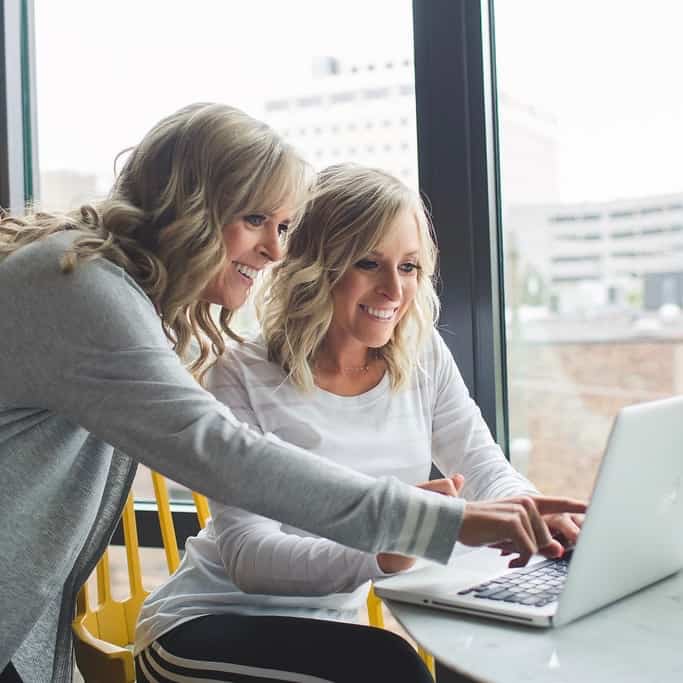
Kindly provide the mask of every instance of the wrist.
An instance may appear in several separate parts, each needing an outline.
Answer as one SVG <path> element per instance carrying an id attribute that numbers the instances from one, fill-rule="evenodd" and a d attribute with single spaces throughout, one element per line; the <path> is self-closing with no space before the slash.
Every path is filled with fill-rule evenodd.
<path id="1" fill-rule="evenodd" d="M 415 558 L 392 553 L 380 553 L 376 555 L 377 564 L 383 573 L 390 574 L 407 570 L 413 566 L 415 562 Z"/>

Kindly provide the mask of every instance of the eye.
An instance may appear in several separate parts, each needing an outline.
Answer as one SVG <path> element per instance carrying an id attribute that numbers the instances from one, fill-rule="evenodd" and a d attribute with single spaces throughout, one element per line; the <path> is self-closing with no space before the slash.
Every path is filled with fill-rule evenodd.
<path id="1" fill-rule="evenodd" d="M 243 220 L 253 227 L 261 227 L 266 220 L 266 216 L 259 214 L 252 214 L 244 216 Z"/>
<path id="2" fill-rule="evenodd" d="M 407 274 L 417 273 L 421 268 L 417 263 L 407 262 L 400 265 L 399 268 L 400 271 Z"/>
<path id="3" fill-rule="evenodd" d="M 364 270 L 372 270 L 376 269 L 378 265 L 377 262 L 369 259 L 361 259 L 353 265 L 358 268 Z"/>
<path id="4" fill-rule="evenodd" d="M 278 225 L 278 236 L 282 238 L 285 238 L 287 234 L 289 228 L 289 224 L 283 223 Z"/>

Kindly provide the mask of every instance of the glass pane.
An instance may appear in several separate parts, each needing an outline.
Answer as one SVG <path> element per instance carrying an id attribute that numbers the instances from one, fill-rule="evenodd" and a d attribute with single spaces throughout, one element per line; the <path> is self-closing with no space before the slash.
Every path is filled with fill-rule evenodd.
<path id="1" fill-rule="evenodd" d="M 257 118 L 267 121 L 295 145 L 315 168 L 349 160 L 385 168 L 417 187 L 417 174 L 411 0 L 351 1 L 342 4 L 305 0 L 294 5 L 273 0 L 205 0 L 200 3 L 122 0 L 115 3 L 94 3 L 83 0 L 63 0 L 58 3 L 38 0 L 35 6 L 39 148 L 42 205 L 46 210 L 67 208 L 105 194 L 114 179 L 114 159 L 120 151 L 136 143 L 157 120 L 192 101 L 219 101 L 238 106 Z M 253 310 L 245 306 L 238 317 L 237 331 L 248 334 L 255 324 Z M 134 484 L 137 497 L 153 497 L 149 475 L 142 471 Z M 189 492 L 171 483 L 172 498 L 189 497 Z"/>
<path id="2" fill-rule="evenodd" d="M 655 0 L 647 5 L 580 0 L 570 3 L 550 3 L 539 0 L 498 0 L 495 5 L 504 238 L 511 458 L 544 492 L 589 495 L 615 412 L 622 406 L 683 392 L 683 185 L 681 181 L 683 90 L 678 87 L 680 58 L 678 29 L 683 19 L 683 7 L 665 0 Z"/>

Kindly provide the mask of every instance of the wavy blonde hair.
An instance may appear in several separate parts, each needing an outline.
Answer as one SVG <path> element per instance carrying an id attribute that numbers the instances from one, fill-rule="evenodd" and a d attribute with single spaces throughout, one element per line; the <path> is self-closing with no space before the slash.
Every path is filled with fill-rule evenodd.
<path id="1" fill-rule="evenodd" d="M 198 343 L 198 354 L 187 365 L 200 382 L 209 366 L 225 349 L 224 335 L 240 339 L 228 326 L 233 312 L 222 307 L 217 323 L 210 314 L 210 304 L 199 300 L 202 292 L 222 267 L 227 256 L 221 228 L 240 216 L 252 213 L 271 213 L 286 205 L 302 206 L 306 197 L 307 172 L 303 160 L 272 129 L 235 108 L 210 102 L 190 105 L 160 121 L 130 153 L 106 200 L 64 215 L 37 213 L 22 218 L 10 217 L 0 221 L 0 260 L 27 244 L 64 230 L 82 231 L 61 261 L 62 272 L 69 273 L 80 263 L 103 257 L 120 266 L 140 285 L 154 303 L 166 334 L 181 359 L 187 357 L 192 338 Z"/>
<path id="2" fill-rule="evenodd" d="M 418 227 L 420 245 L 417 293 L 411 306 L 397 325 L 389 342 L 377 351 L 386 363 L 393 390 L 397 390 L 405 385 L 415 367 L 417 356 L 438 317 L 439 301 L 434 288 L 437 260 L 437 251 L 429 216 L 419 196 L 395 177 L 384 171 L 350 164 L 330 166 L 318 174 L 311 197 L 299 225 L 289 232 L 284 260 L 272 270 L 259 295 L 259 316 L 270 359 L 284 367 L 293 383 L 305 391 L 314 387 L 313 365 L 333 318 L 332 290 L 350 267 L 373 251 L 383 239 L 396 216 L 403 210 L 412 211 Z"/>

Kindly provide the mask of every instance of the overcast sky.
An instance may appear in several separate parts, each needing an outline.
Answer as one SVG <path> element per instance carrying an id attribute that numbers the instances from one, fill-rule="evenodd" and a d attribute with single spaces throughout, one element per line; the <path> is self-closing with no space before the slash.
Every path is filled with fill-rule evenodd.
<path id="1" fill-rule="evenodd" d="M 39 141 L 41 169 L 70 169 L 107 174 L 117 150 L 135 143 L 155 121 L 179 107 L 196 100 L 220 100 L 262 116 L 262 103 L 271 93 L 298 87 L 309 78 L 313 56 L 332 55 L 351 61 L 412 56 L 411 3 L 407 0 L 192 0 L 119 0 L 112 2 L 77 0 L 35 0 Z M 683 88 L 681 84 L 683 4 L 673 0 L 497 0 L 496 9 L 498 86 L 516 99 L 552 113 L 557 121 L 561 197 L 567 201 L 614 199 L 683 191 Z"/>

